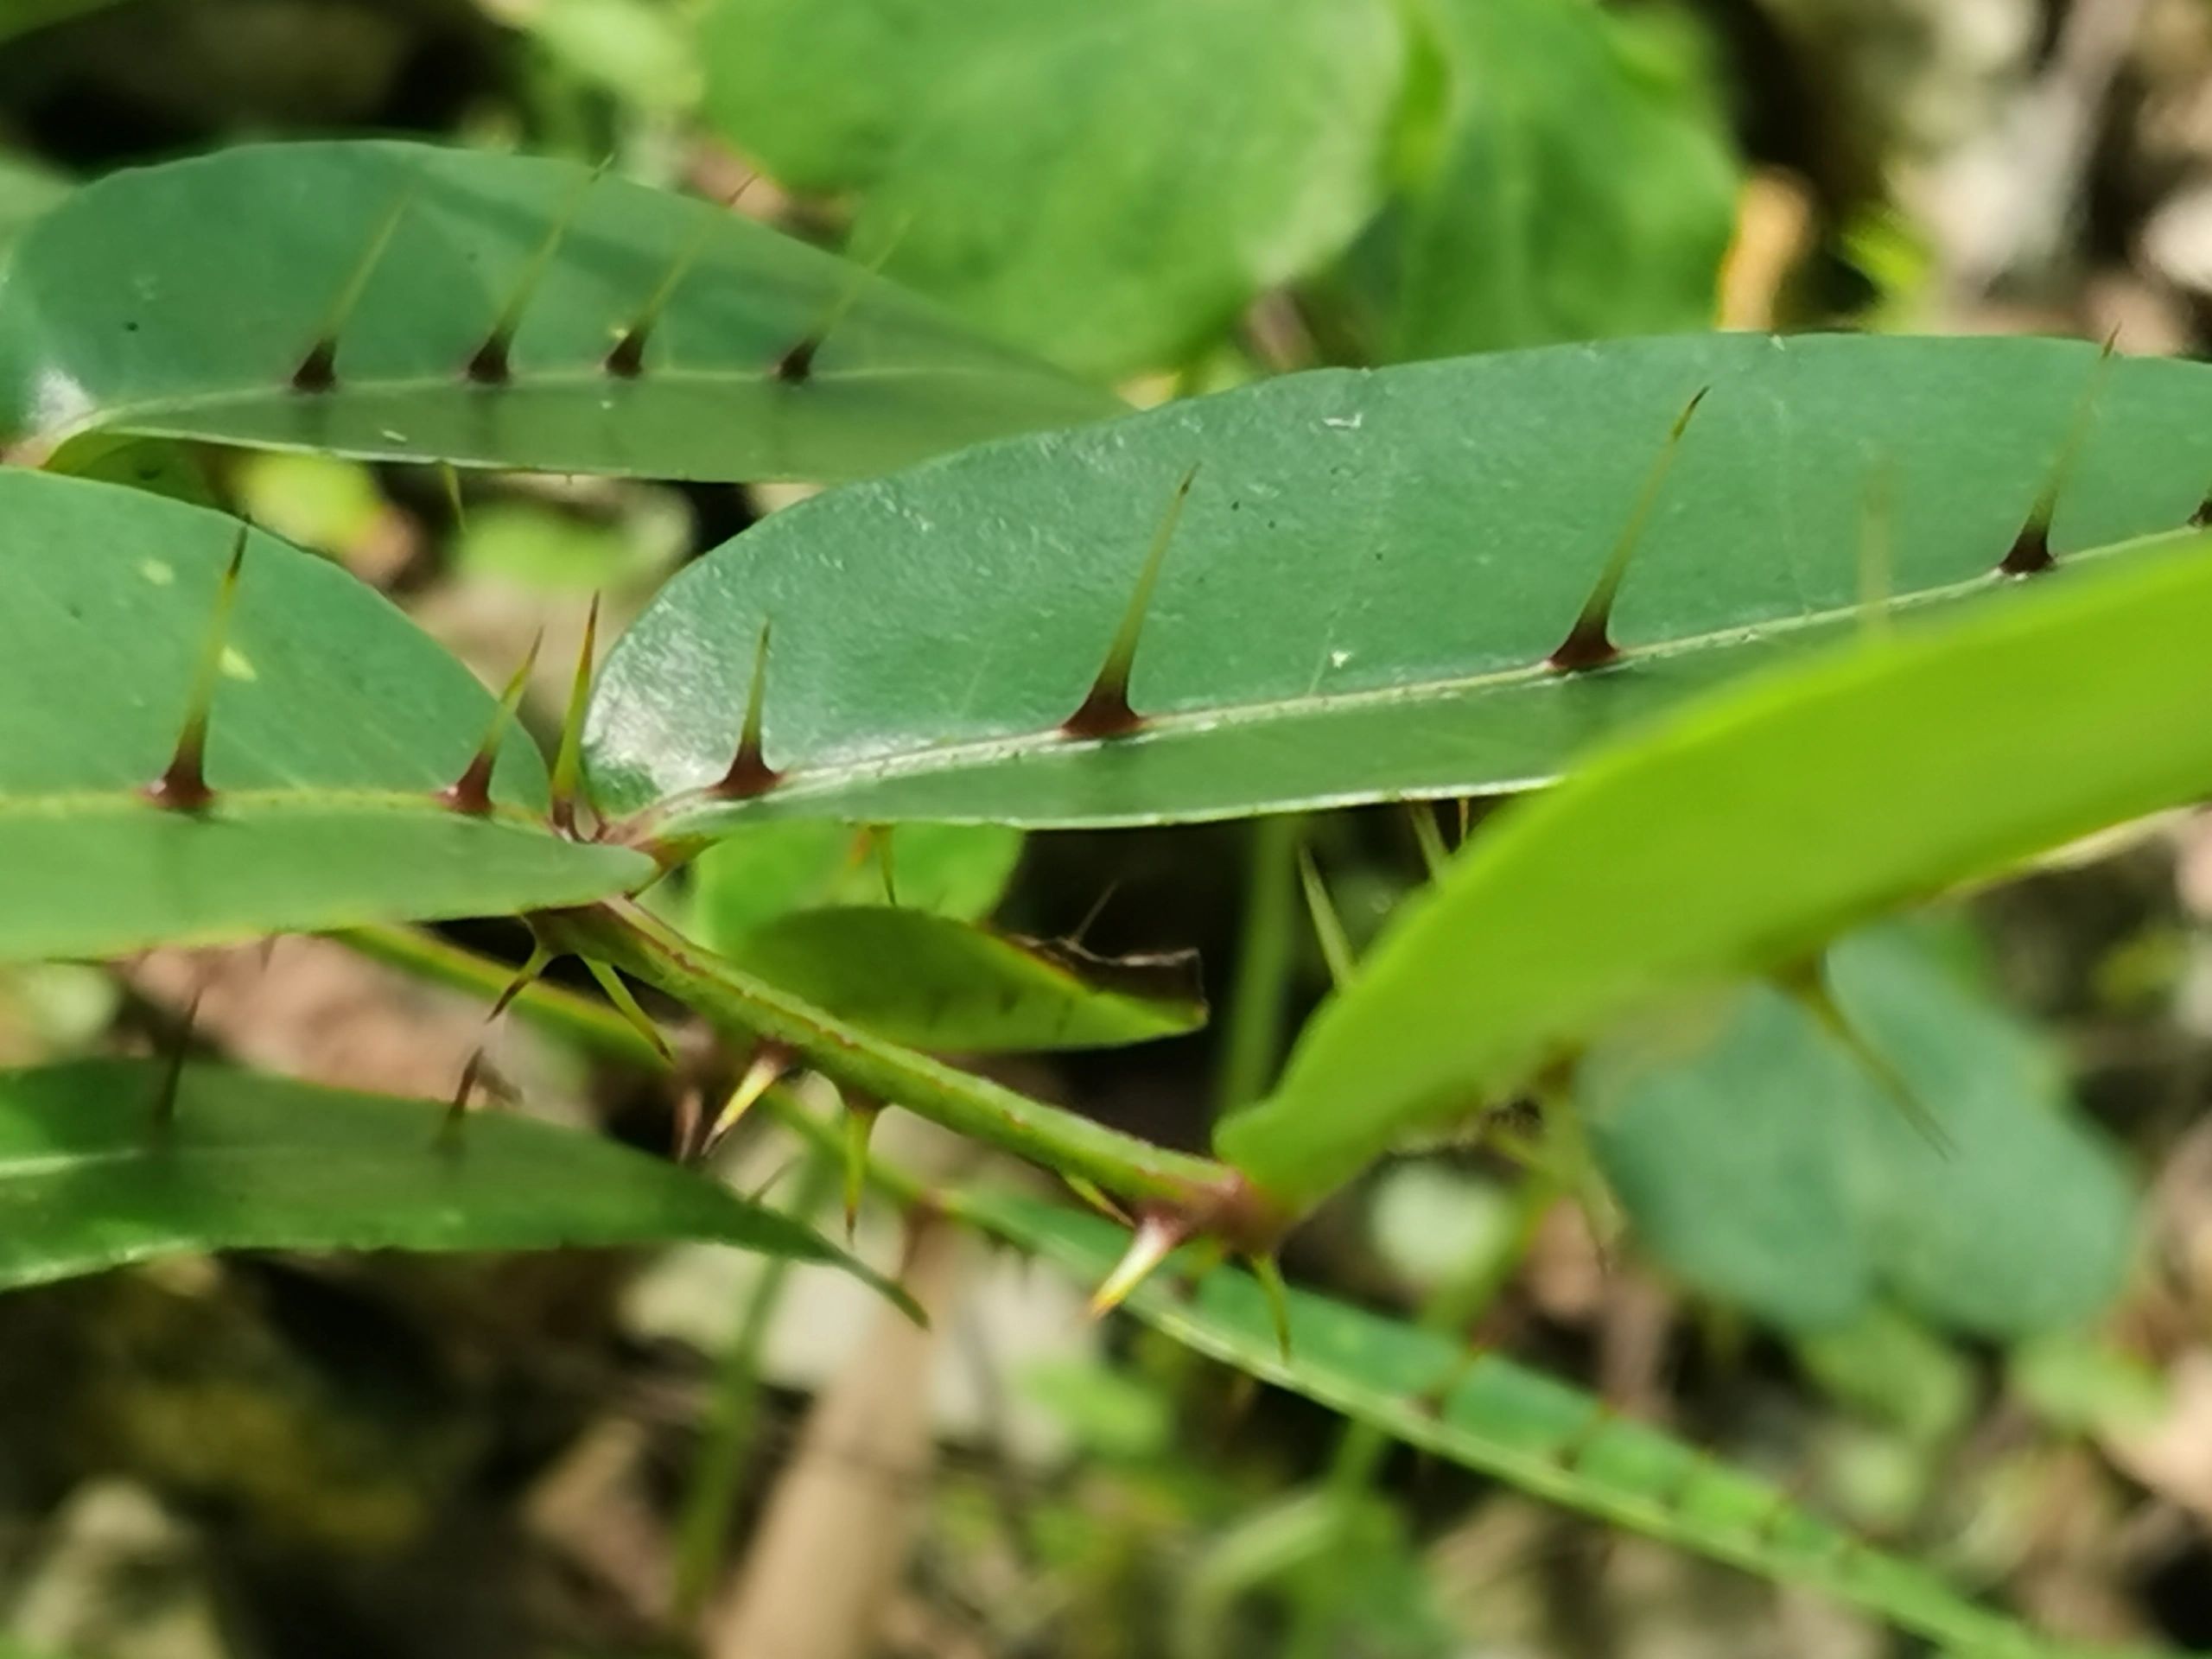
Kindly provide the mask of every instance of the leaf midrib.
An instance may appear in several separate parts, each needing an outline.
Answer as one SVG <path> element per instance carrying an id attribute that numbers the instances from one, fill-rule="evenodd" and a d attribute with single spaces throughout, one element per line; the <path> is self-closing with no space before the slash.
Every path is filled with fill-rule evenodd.
<path id="1" fill-rule="evenodd" d="M 216 788 L 211 807 L 194 813 L 156 803 L 137 790 L 62 791 L 0 795 L 0 818 L 117 817 L 139 813 L 176 817 L 200 823 L 219 823 L 240 812 L 282 817 L 289 814 L 353 810 L 454 817 L 499 823 L 512 829 L 536 831 L 557 839 L 541 820 L 522 809 L 496 802 L 487 813 L 467 813 L 442 801 L 429 791 L 264 787 L 251 789 Z"/>

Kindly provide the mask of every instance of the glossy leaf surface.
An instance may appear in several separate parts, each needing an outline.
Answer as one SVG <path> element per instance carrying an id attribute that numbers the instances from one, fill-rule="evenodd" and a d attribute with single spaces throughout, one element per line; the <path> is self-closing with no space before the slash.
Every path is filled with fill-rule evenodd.
<path id="1" fill-rule="evenodd" d="M 2091 347 L 2041 340 L 1722 336 L 1554 348 L 1368 372 L 1301 374 L 1078 431 L 995 444 L 779 512 L 677 576 L 613 652 L 594 704 L 590 738 L 598 788 L 620 810 L 719 779 L 732 761 L 762 626 L 772 622 L 763 711 L 766 762 L 784 773 L 775 788 L 740 802 L 695 798 L 666 815 L 665 834 L 703 837 L 766 815 L 1096 825 L 1191 820 L 1399 797 L 1491 793 L 1552 779 L 1587 744 L 1710 686 L 1856 626 L 1871 472 L 1887 477 L 1890 588 L 1915 607 L 1980 597 L 2046 486 L 2093 377 Z M 2212 473 L 2212 370 L 2174 361 L 2119 360 L 2108 367 L 2057 507 L 2052 540 L 2062 553 L 2186 523 Z M 1073 740 L 1061 731 L 1103 663 L 1179 479 L 1199 467 L 1138 639 L 1128 701 L 1147 722 L 1132 735 Z M 1643 493 L 1671 424 L 1706 387 L 1619 591 L 1611 633 L 1626 657 L 1601 672 L 1561 674 L 1548 667 Z"/>

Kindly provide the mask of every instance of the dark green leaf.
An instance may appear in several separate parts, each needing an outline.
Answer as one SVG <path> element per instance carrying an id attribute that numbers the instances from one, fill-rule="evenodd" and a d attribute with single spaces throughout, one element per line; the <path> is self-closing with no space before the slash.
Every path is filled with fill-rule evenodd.
<path id="1" fill-rule="evenodd" d="M 0 436 L 59 438 L 91 429 L 464 464 L 696 479 L 845 478 L 876 473 L 989 436 L 1096 418 L 1121 405 L 973 334 L 892 285 L 721 209 L 550 161 L 378 142 L 249 147 L 110 177 L 78 192 L 22 236 L 0 295 Z M 607 357 L 672 274 L 678 278 L 632 376 L 607 372 Z M 779 361 L 832 322 L 803 380 L 778 378 Z M 505 381 L 486 366 L 486 343 L 518 302 Z"/>
<path id="2" fill-rule="evenodd" d="M 744 802 L 694 798 L 668 816 L 666 834 L 709 836 L 764 815 L 1066 824 L 1170 822 L 1390 798 L 1495 792 L 1553 778 L 1588 742 L 1754 666 L 1795 654 L 1856 626 L 1870 470 L 1891 474 L 1892 589 L 1918 607 L 1981 596 L 2047 483 L 2093 374 L 2090 348 L 2047 340 L 1721 337 L 1538 350 L 1368 372 L 1301 374 L 1067 435 L 1000 443 L 780 512 L 676 577 L 612 655 L 590 730 L 597 785 L 621 810 L 722 776 L 734 753 L 761 626 L 773 620 L 765 701 L 766 760 L 786 773 L 779 788 Z M 2185 523 L 2212 474 L 2212 370 L 2173 361 L 2113 363 L 2056 518 L 2061 552 Z M 1061 731 L 1104 660 L 1178 480 L 1200 467 L 1138 641 L 1129 700 L 1149 723 L 1134 736 L 1074 741 Z M 1606 671 L 1562 676 L 1546 664 L 1589 594 L 1688 400 L 1707 386 L 1621 590 L 1612 632 L 1628 659 Z"/>

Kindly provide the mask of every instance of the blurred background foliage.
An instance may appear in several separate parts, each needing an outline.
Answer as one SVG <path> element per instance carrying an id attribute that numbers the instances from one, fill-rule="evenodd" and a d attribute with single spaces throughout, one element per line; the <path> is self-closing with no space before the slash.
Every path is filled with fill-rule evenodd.
<path id="1" fill-rule="evenodd" d="M 1014 342 L 1148 403 L 1288 370 L 1702 327 L 2068 332 L 2150 353 L 2202 353 L 2212 292 L 2212 8 L 2197 0 L 0 0 L 0 242 L 83 177 L 234 141 L 379 131 L 599 161 L 848 250 Z M 1381 1444 L 1134 1329 L 1086 1324 L 1076 1286 L 941 1236 L 917 1247 L 933 1333 L 887 1323 L 852 1284 L 705 1249 L 468 1262 L 250 1257 L 171 1265 L 0 1300 L 0 1653 L 123 1659 L 670 1655 L 744 1659 L 935 1656 L 1880 1655 L 1897 1640 L 1834 1610 L 1629 1541 Z M 1760 991 L 1610 1042 L 1583 1081 L 1605 1194 L 1577 1205 L 1516 1164 L 1513 1137 L 1396 1161 L 1331 1205 L 1294 1243 L 1293 1276 L 1375 1306 L 1445 1318 L 1791 1484 L 1811 1502 L 2082 1638 L 2212 1643 L 2212 1141 L 2198 1122 L 2212 1068 L 2212 832 L 2190 817 L 2145 827 L 1991 893 L 1843 942 L 1826 977 L 1879 1054 L 1871 1072 L 1796 1001 Z M 1300 846 L 1355 953 L 1421 879 L 1419 836 L 1379 810 L 1281 823 L 1109 836 L 774 826 L 734 840 L 664 895 L 702 935 L 737 951 L 794 906 L 899 901 L 1120 952 L 1201 950 L 1216 1027 L 1130 1050 L 1005 1066 L 1022 1084 L 1166 1141 L 1200 1145 L 1211 1112 L 1264 1090 L 1285 1031 L 1327 986 L 1330 965 L 1299 899 Z M 238 508 L 388 592 L 493 683 L 548 628 L 531 720 L 547 729 L 594 591 L 620 622 L 679 564 L 804 493 L 486 475 L 87 440 L 54 464 Z M 0 979 L 0 1055 L 14 1062 L 162 1039 L 197 995 L 201 1042 L 256 1064 L 359 1086 L 444 1095 L 476 1039 L 474 1007 L 320 941 L 251 952 L 160 952 L 111 970 L 55 965 Z M 662 1146 L 680 1104 L 664 1088 L 526 1033 L 500 1033 L 496 1063 L 530 1108 Z M 835 1215 L 823 1174 L 764 1137 L 731 1150 L 729 1177 Z M 1949 1155 L 1933 1160 L 1868 1077 L 1888 1071 L 1942 1102 Z M 900 1155 L 943 1169 L 974 1160 L 893 1120 Z M 512 957 L 522 941 L 490 925 L 456 937 Z M 868 1213 L 862 1243 L 893 1258 L 895 1227 Z"/>

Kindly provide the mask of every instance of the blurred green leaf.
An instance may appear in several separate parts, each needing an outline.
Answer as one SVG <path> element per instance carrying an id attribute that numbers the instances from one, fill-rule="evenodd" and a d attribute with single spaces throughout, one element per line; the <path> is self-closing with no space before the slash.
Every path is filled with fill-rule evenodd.
<path id="1" fill-rule="evenodd" d="M 518 0 L 514 18 L 569 73 L 620 98 L 637 109 L 665 113 L 690 111 L 700 99 L 702 79 L 687 8 L 659 0 Z"/>
<path id="2" fill-rule="evenodd" d="M 2212 784 L 2212 537 L 2164 537 L 2127 566 L 2067 574 L 1980 612 L 1848 648 L 1719 694 L 1611 745 L 1554 791 L 1502 813 L 1369 953 L 1357 980 L 1308 1023 L 1276 1096 L 1226 1121 L 1216 1143 L 1255 1180 L 1293 1201 L 1310 1201 L 1406 1134 L 1442 1127 L 1535 1079 L 1637 1007 L 1803 962 L 1825 941 L 1870 913 L 2005 868 L 2072 836 L 2201 797 Z M 1946 1166 L 1895 1111 L 1868 1124 L 1898 1184 L 1885 1195 L 1889 1225 L 1910 1229 L 1888 1252 L 1887 1269 L 1914 1297 L 1960 1319 L 2014 1327 L 2056 1317 L 2113 1272 L 2106 1242 L 2114 1191 L 2070 1134 L 2038 1134 L 2012 1101 L 2049 1098 L 2049 1071 L 1985 1033 L 2005 1067 L 1984 1077 L 1910 1003 L 1938 994 L 1854 942 L 1831 965 L 1835 999 L 1971 1154 Z M 2012 1283 L 2011 1249 L 2044 1229 L 2088 1253 L 2044 1283 Z M 2078 1186 L 2085 1207 L 2062 1217 L 2041 1214 L 2048 1182 Z M 1984 1182 L 2021 1202 L 2010 1216 L 1983 1209 Z M 1972 1216 L 1939 1211 L 1973 1192 Z"/>
<path id="3" fill-rule="evenodd" d="M 647 583 L 677 561 L 682 552 L 680 523 L 645 528 L 629 519 L 606 523 L 534 501 L 503 501 L 472 509 L 454 544 L 452 556 L 458 572 L 467 577 L 493 579 L 550 593 L 585 593 Z"/>
<path id="4" fill-rule="evenodd" d="M 1795 1344 L 1800 1361 L 1832 1397 L 1894 1429 L 1916 1446 L 1927 1448 L 1963 1427 L 1975 1406 L 1975 1379 L 1965 1357 L 1921 1324 L 1887 1306 L 1872 1305 L 1848 1325 L 1806 1335 Z"/>
<path id="5" fill-rule="evenodd" d="M 11 155 L 0 154 L 0 257 L 29 223 L 65 198 L 71 189 L 70 181 L 39 164 Z M 0 18 L 0 40 L 9 33 L 9 22 Z"/>
<path id="6" fill-rule="evenodd" d="M 515 1250 L 702 1240 L 841 1265 L 887 1292 L 884 1281 L 795 1221 L 748 1202 L 707 1177 L 596 1137 L 507 1113 L 480 1113 L 448 1137 L 443 1103 L 341 1092 L 254 1073 L 190 1065 L 180 1076 L 171 1117 L 156 1122 L 167 1072 L 159 1062 L 100 1060 L 0 1074 L 0 1287 L 36 1283 L 174 1254 L 230 1249 L 298 1249 Z"/>
<path id="7" fill-rule="evenodd" d="M 1733 231 L 1738 171 L 1723 113 L 1682 32 L 1646 14 L 1608 10 L 1590 0 L 1433 0 L 1421 8 L 1443 60 L 1446 87 L 1440 130 L 1427 141 L 1433 152 L 1354 261 L 1354 272 L 1380 273 L 1382 355 L 1398 360 L 1561 340 L 1702 329 L 1713 322 L 1719 270 Z"/>
<path id="8" fill-rule="evenodd" d="M 0 296 L 0 438 L 61 437 L 92 429 L 480 466 L 702 480 L 838 479 L 876 473 L 987 437 L 1114 414 L 1119 403 L 984 339 L 896 287 L 718 207 L 547 160 L 365 141 L 251 146 L 111 175 L 77 191 L 18 240 Z M 652 308 L 664 299 L 633 375 L 605 367 L 616 342 Z M 800 380 L 779 378 L 779 363 L 834 321 Z M 484 368 L 486 343 L 511 323 L 512 351 Z"/>
<path id="9" fill-rule="evenodd" d="M 1404 54 L 1401 27 L 1389 0 L 1128 0 L 1106 7 L 1071 3 L 918 6 L 906 0 L 719 0 L 707 29 L 714 112 L 729 135 L 794 185 L 863 187 L 853 248 L 862 257 L 889 249 L 890 272 L 1027 348 L 1095 374 L 1179 365 L 1256 294 L 1315 269 L 1346 245 L 1378 202 Z"/>
<path id="10" fill-rule="evenodd" d="M 807 1001 L 893 1042 L 929 1051 L 974 1052 L 1079 1049 L 1141 1042 L 1194 1031 L 1205 1019 L 1195 954 L 1115 959 L 1095 957 L 1067 944 L 1021 938 L 927 912 L 883 906 L 796 911 L 748 932 L 727 955 L 741 969 Z"/>

